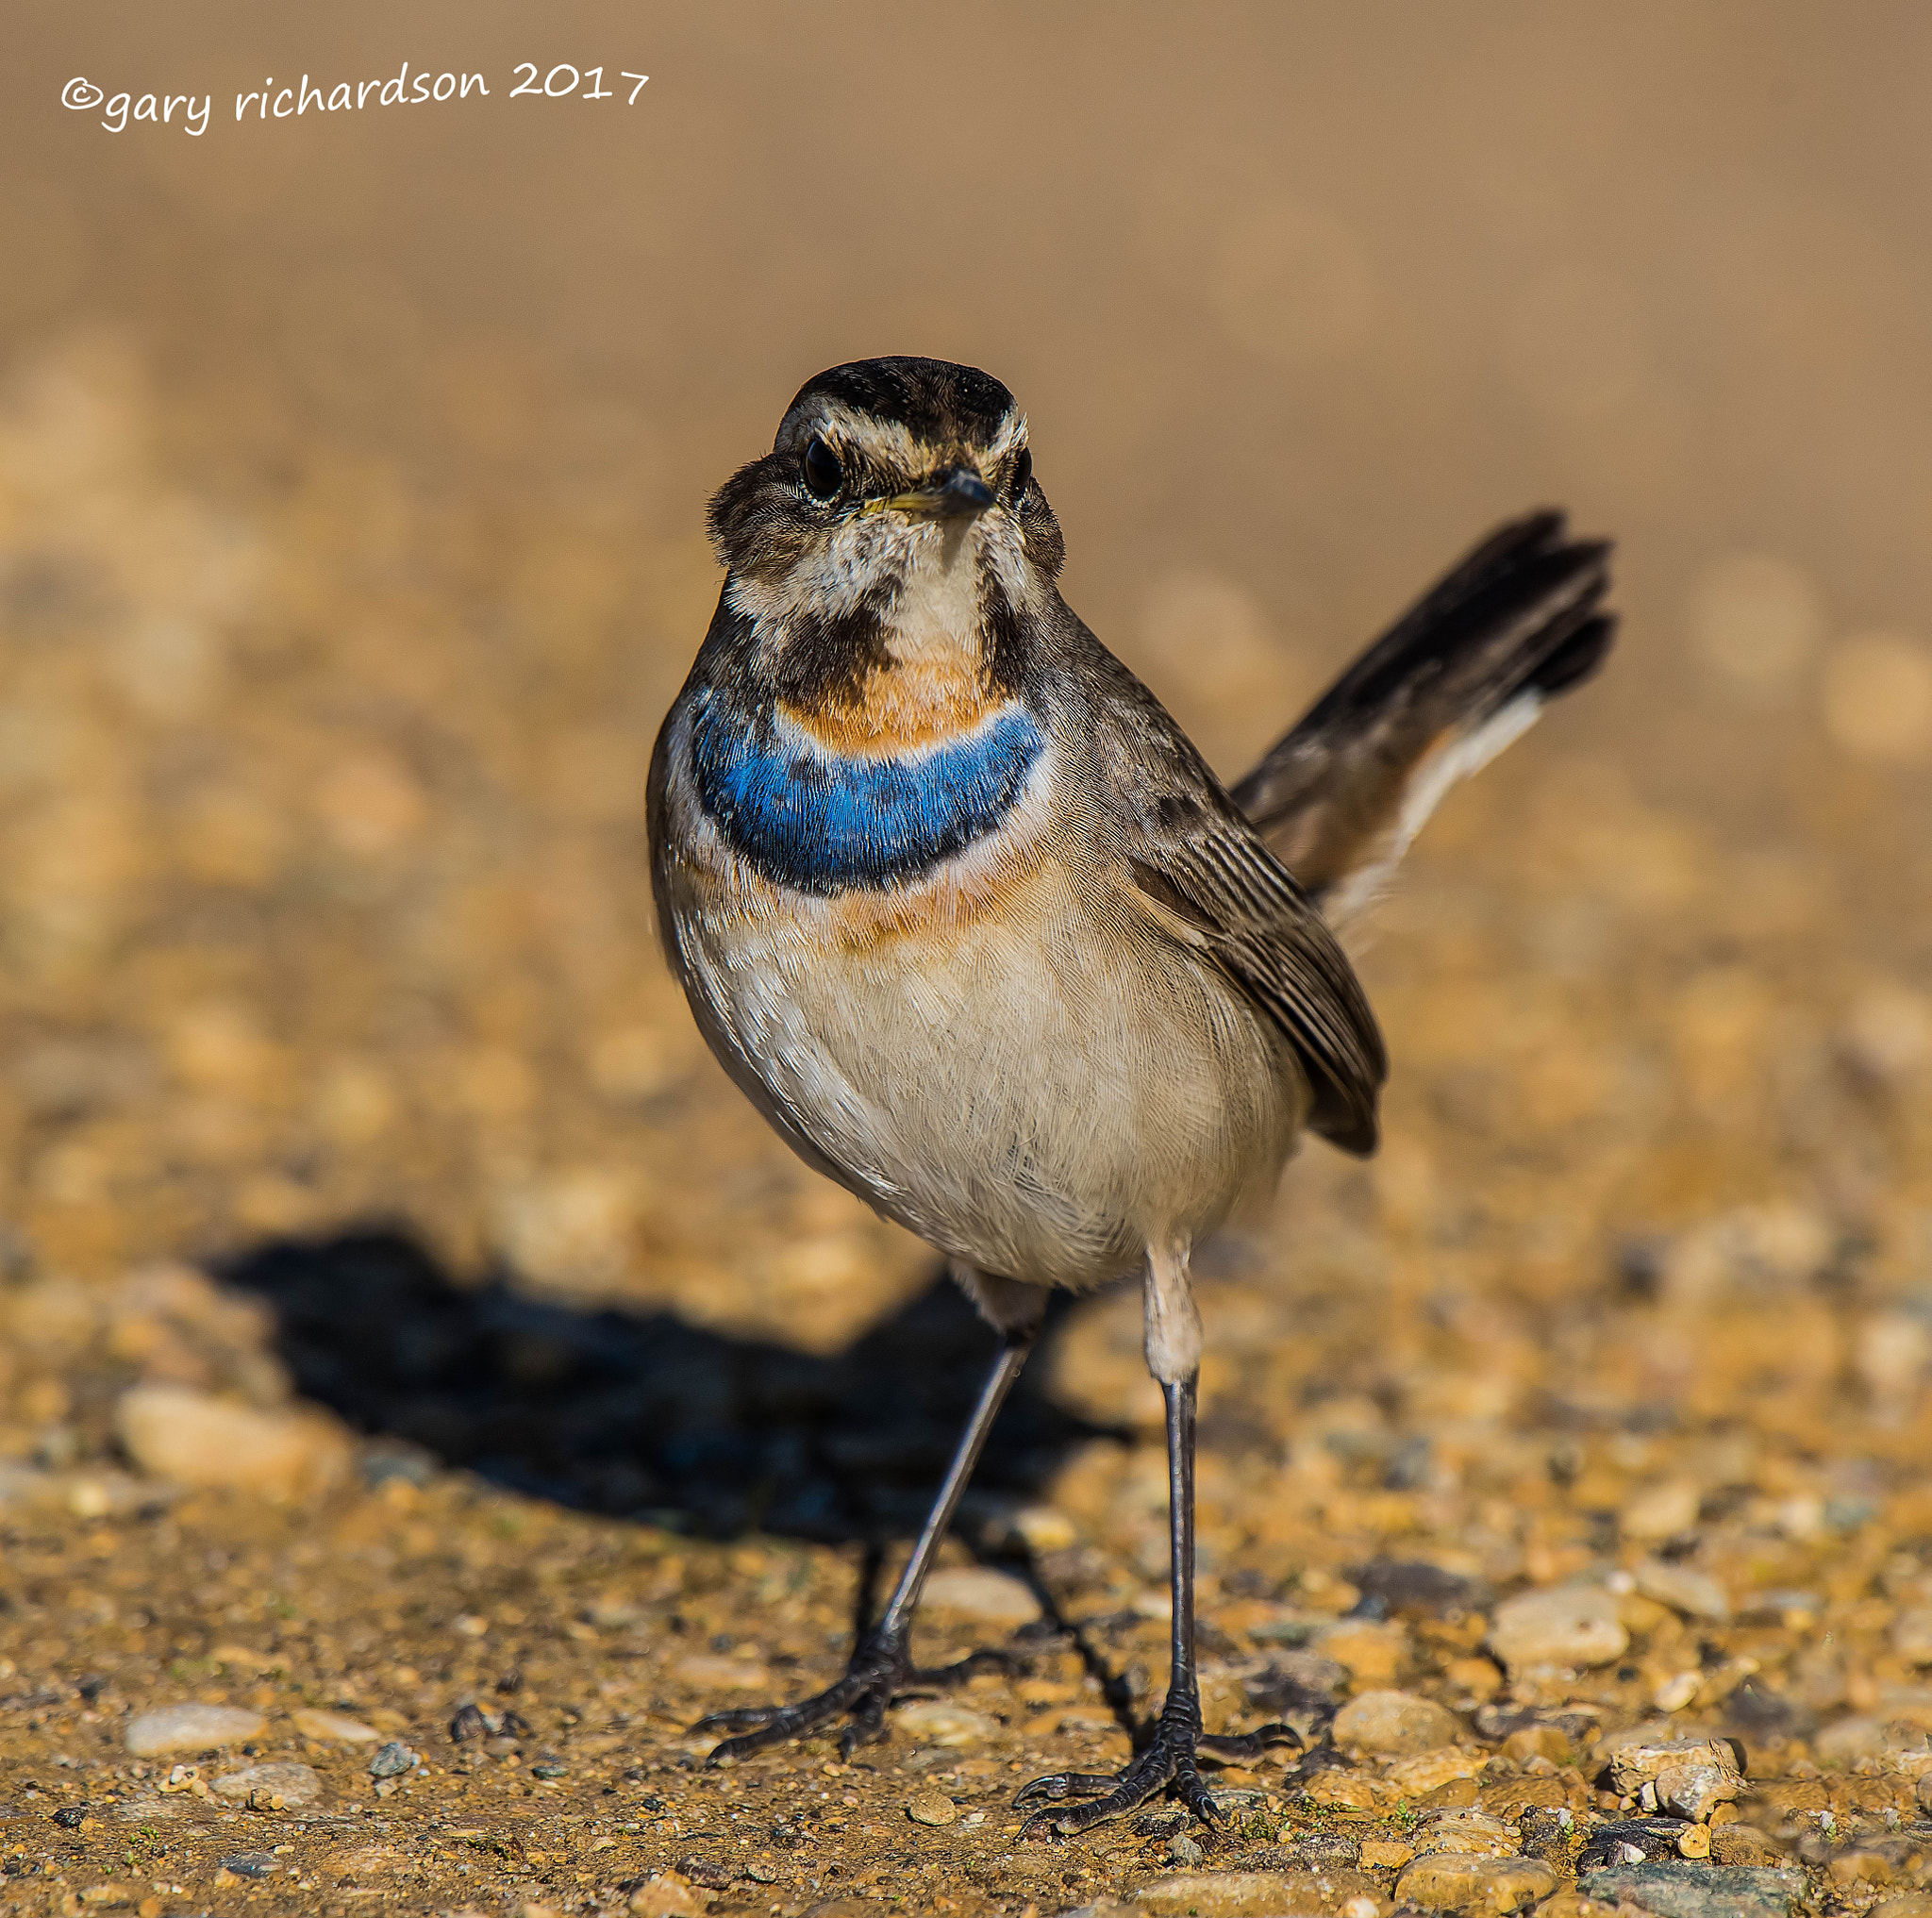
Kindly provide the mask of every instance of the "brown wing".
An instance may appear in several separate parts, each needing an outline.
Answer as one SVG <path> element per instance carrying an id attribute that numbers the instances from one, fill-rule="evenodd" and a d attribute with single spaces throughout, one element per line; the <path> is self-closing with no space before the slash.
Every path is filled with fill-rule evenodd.
<path id="1" fill-rule="evenodd" d="M 1124 828 L 1116 844 L 1133 887 L 1160 909 L 1170 931 L 1229 980 L 1279 1030 L 1296 1054 L 1311 1090 L 1308 1127 L 1352 1153 L 1368 1154 L 1377 1143 L 1377 1096 L 1388 1073 L 1386 1052 L 1372 1011 L 1347 958 L 1315 904 L 1237 809 L 1195 747 L 1151 692 L 1063 606 L 1054 637 L 1057 654 L 1078 664 L 1069 680 L 1084 713 L 1079 725 Z"/>
<path id="2" fill-rule="evenodd" d="M 1377 1143 L 1377 1099 L 1387 1074 L 1387 1056 L 1371 1009 L 1348 960 L 1318 910 L 1281 865 L 1237 820 L 1217 821 L 1208 813 L 1192 832 L 1151 839 L 1128 863 L 1136 887 L 1191 927 L 1202 955 L 1221 969 L 1273 1021 L 1293 1047 L 1311 1087 L 1310 1128 L 1346 1150 L 1366 1156 Z"/>
<path id="3" fill-rule="evenodd" d="M 1332 922 L 1341 923 L 1371 897 L 1449 785 L 1473 772 L 1534 721 L 1545 702 L 1589 678 L 1613 641 L 1615 618 L 1601 607 L 1608 586 L 1608 542 L 1570 542 L 1562 514 L 1546 510 L 1504 526 L 1485 541 L 1354 663 L 1232 792 L 1233 800 Z"/>

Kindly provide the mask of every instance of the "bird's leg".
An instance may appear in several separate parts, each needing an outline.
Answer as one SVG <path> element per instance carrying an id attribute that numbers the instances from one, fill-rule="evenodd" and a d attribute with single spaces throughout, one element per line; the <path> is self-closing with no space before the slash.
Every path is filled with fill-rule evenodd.
<path id="1" fill-rule="evenodd" d="M 909 1656 L 909 1626 L 929 1572 L 1001 1406 L 1028 1356 L 1038 1331 L 1037 1318 L 1024 1326 L 1008 1330 L 920 1536 L 881 1617 L 859 1640 L 844 1676 L 823 1693 L 795 1704 L 724 1711 L 705 1717 L 691 1729 L 734 1732 L 712 1750 L 707 1762 L 743 1757 L 810 1730 L 828 1720 L 843 1716 L 850 1719 L 841 1735 L 841 1758 L 848 1758 L 857 1745 L 883 1738 L 885 1713 L 895 1698 L 908 1692 L 956 1683 L 987 1665 L 1003 1661 L 1001 1653 L 978 1652 L 952 1666 L 935 1670 L 915 1669 Z"/>
<path id="2" fill-rule="evenodd" d="M 1148 1359 L 1164 1394 L 1170 1476 L 1172 1629 L 1170 1683 L 1165 1704 L 1146 1744 L 1119 1775 L 1058 1774 L 1034 1779 L 1016 1795 L 1014 1808 L 1031 1812 L 1020 1833 L 1023 1840 L 1043 1826 L 1058 1836 L 1071 1836 L 1134 1810 L 1162 1789 L 1211 1826 L 1222 1817 L 1198 1772 L 1199 1754 L 1229 1760 L 1255 1757 L 1273 1746 L 1302 1743 L 1290 1726 L 1273 1723 L 1245 1737 L 1217 1737 L 1204 1734 L 1195 1660 L 1194 1599 L 1194 1536 L 1196 1416 L 1200 1327 L 1187 1278 L 1186 1247 L 1165 1256 L 1151 1251 L 1146 1293 Z M 1050 1809 L 1065 1799 L 1093 1800 L 1063 1812 Z"/>

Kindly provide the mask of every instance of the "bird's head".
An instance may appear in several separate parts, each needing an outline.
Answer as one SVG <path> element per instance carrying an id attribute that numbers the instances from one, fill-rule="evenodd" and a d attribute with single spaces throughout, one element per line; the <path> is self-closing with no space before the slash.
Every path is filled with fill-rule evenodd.
<path id="1" fill-rule="evenodd" d="M 726 600 L 769 635 L 772 669 L 781 680 L 809 669 L 821 686 L 861 678 L 868 668 L 926 644 L 978 645 L 985 670 L 994 671 L 998 629 L 1052 585 L 1065 554 L 1058 524 L 1033 473 L 1025 419 L 1005 385 L 974 368 L 918 358 L 887 358 L 843 364 L 808 381 L 784 413 L 772 453 L 744 466 L 718 492 L 709 508 L 710 535 L 730 574 Z"/>

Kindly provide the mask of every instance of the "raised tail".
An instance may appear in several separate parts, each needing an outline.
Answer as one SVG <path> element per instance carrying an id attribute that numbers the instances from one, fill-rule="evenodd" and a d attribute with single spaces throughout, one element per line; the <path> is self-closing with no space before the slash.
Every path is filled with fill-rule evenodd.
<path id="1" fill-rule="evenodd" d="M 1550 509 L 1504 525 L 1481 543 L 1349 668 L 1231 793 L 1255 827 L 1335 925 L 1344 923 L 1375 895 L 1448 787 L 1480 768 L 1531 725 L 1546 703 L 1592 675 L 1611 645 L 1617 620 L 1602 604 L 1608 588 L 1608 542 L 1571 542 L 1563 514 Z"/>

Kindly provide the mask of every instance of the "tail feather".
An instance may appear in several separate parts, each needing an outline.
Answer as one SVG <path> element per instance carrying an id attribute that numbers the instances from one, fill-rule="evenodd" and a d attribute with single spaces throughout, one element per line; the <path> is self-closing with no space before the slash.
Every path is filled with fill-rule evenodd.
<path id="1" fill-rule="evenodd" d="M 1542 511 L 1505 525 L 1479 545 L 1343 673 L 1307 713 L 1232 791 L 1235 802 L 1334 923 L 1342 923 L 1374 896 L 1448 787 L 1475 771 L 1531 725 L 1548 701 L 1582 683 L 1598 669 L 1613 640 L 1617 619 L 1602 606 L 1608 588 L 1608 542 L 1570 542 L 1562 513 Z"/>

